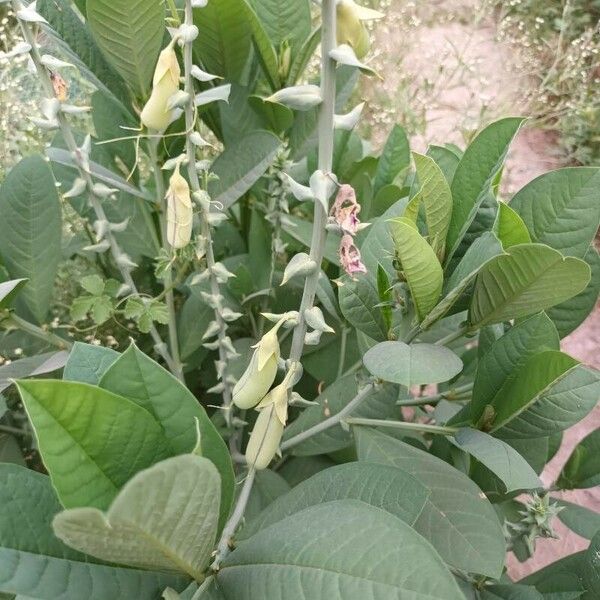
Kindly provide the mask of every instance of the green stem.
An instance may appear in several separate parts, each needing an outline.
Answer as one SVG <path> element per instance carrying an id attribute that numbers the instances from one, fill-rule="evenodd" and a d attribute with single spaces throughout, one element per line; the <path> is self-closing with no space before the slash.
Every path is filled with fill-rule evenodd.
<path id="1" fill-rule="evenodd" d="M 468 397 L 471 393 L 474 385 L 470 383 L 434 395 L 421 397 L 414 397 L 409 399 L 397 401 L 396 405 L 402 407 L 410 407 L 428 405 L 434 405 L 443 400 L 453 401 Z"/>
<path id="2" fill-rule="evenodd" d="M 190 96 L 185 108 L 187 171 L 190 184 L 193 193 L 201 192 L 201 188 L 196 165 L 196 149 L 190 137 L 194 130 L 196 118 L 194 78 L 192 74 L 193 60 L 193 41 L 184 44 L 184 62 L 185 90 Z M 212 296 L 221 297 L 220 285 L 213 271 L 215 264 L 212 236 L 207 210 L 203 209 L 200 214 L 201 226 L 201 233 L 206 243 L 206 259 L 209 272 L 209 280 Z M 215 308 L 214 315 L 218 327 L 219 355 L 219 362 L 223 371 L 228 361 L 225 345 L 227 336 L 227 324 L 221 315 L 221 311 Z M 223 385 L 223 406 L 226 423 L 230 428 L 232 419 L 232 389 L 227 377 L 222 377 L 221 381 Z M 185 0 L 185 25 L 193 25 L 193 9 L 190 0 Z"/>
<path id="3" fill-rule="evenodd" d="M 339 412 L 325 420 L 310 428 L 283 442 L 279 448 L 282 452 L 297 445 L 315 435 L 337 425 L 354 411 L 373 391 L 375 387 L 372 382 L 360 390 L 358 394 Z"/>
<path id="4" fill-rule="evenodd" d="M 180 357 L 174 296 L 174 289 L 172 273 L 172 267 L 168 266 L 164 271 L 163 284 L 163 291 L 168 314 L 169 347 L 177 377 L 180 381 L 185 382 L 183 372 L 183 368 Z M 158 159 L 157 148 L 160 138 L 154 140 L 150 140 L 148 144 L 149 154 L 155 182 L 157 201 L 159 207 L 159 218 L 162 240 L 162 247 L 167 248 L 168 243 L 167 238 L 166 202 L 164 182 Z"/>
<path id="5" fill-rule="evenodd" d="M 180 24 L 180 18 L 179 16 L 177 7 L 174 0 L 167 0 L 167 3 L 173 19 L 174 19 L 177 24 Z"/>
<path id="6" fill-rule="evenodd" d="M 446 345 L 460 338 L 466 334 L 469 330 L 468 326 L 463 326 L 458 330 L 449 334 L 435 342 L 435 345 Z"/>
<path id="7" fill-rule="evenodd" d="M 94 183 L 89 171 L 85 168 L 81 152 L 77 145 L 72 129 L 64 113 L 59 110 L 57 118 L 63 138 L 69 151 L 74 158 L 78 171 L 79 177 L 85 181 L 89 202 L 97 219 L 100 221 L 109 222 L 102 206 L 102 200 L 94 191 Z M 30 55 L 45 93 L 48 99 L 56 99 L 53 85 L 48 71 L 42 63 L 35 36 L 28 22 L 18 20 L 25 40 L 30 46 Z M 109 229 L 105 235 L 110 245 L 110 251 L 123 280 L 133 294 L 138 295 L 139 293 L 131 274 L 130 267 L 120 264 L 124 254 L 120 248 L 113 233 Z M 153 324 L 149 332 L 154 342 L 156 351 L 162 356 L 171 371 L 176 375 L 176 370 L 171 355 L 156 328 Z M 17 13 L 23 6 L 20 0 L 12 0 L 13 12 Z"/>
<path id="8" fill-rule="evenodd" d="M 60 337 L 55 334 L 44 329 L 25 320 L 13 313 L 11 313 L 6 320 L 2 321 L 3 326 L 12 326 L 21 330 L 28 334 L 49 344 L 57 347 L 62 350 L 67 350 L 72 347 L 72 343 Z"/>
<path id="9" fill-rule="evenodd" d="M 408 431 L 423 433 L 429 433 L 447 435 L 454 435 L 458 430 L 458 428 L 433 425 L 409 422 L 395 421 L 380 419 L 356 418 L 349 418 L 344 421 L 349 425 L 377 427 L 388 427 Z"/>
<path id="10" fill-rule="evenodd" d="M 5 425 L 0 425 L 0 432 L 7 433 L 14 435 L 21 436 L 29 436 L 30 432 L 26 430 L 18 428 Z"/>
<path id="11" fill-rule="evenodd" d="M 347 340 L 348 334 L 350 330 L 343 326 L 341 334 L 340 350 L 337 374 L 338 379 L 342 377 L 343 372 L 345 364 L 346 354 Z"/>

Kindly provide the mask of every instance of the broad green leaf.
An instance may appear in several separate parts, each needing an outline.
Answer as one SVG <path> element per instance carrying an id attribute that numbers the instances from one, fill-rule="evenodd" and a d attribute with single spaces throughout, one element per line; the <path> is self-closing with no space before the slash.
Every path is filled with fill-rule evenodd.
<path id="1" fill-rule="evenodd" d="M 490 260 L 503 253 L 502 245 L 494 234 L 490 232 L 486 232 L 477 238 L 467 251 L 443 286 L 443 298 L 427 316 L 421 324 L 422 328 L 426 329 L 443 317 L 466 295 L 477 274 Z M 459 310 L 463 308 L 464 302 L 460 302 Z"/>
<path id="2" fill-rule="evenodd" d="M 600 374 L 581 365 L 572 357 L 557 351 L 545 351 L 537 354 L 528 360 L 519 371 L 503 385 L 494 398 L 493 402 L 494 416 L 490 431 L 496 431 L 499 436 L 510 439 L 543 437 L 566 429 L 583 418 L 596 404 L 600 390 Z"/>
<path id="3" fill-rule="evenodd" d="M 587 592 L 586 596 L 591 599 L 600 595 L 600 534 L 596 533 L 584 555 L 583 579 Z"/>
<path id="4" fill-rule="evenodd" d="M 460 358 L 445 346 L 419 343 L 408 344 L 398 341 L 386 341 L 373 346 L 363 357 L 364 365 L 371 374 L 383 380 L 407 386 L 435 383 L 440 383 L 451 379 L 463 370 L 463 364 Z"/>
<path id="5" fill-rule="evenodd" d="M 450 188 L 442 171 L 431 157 L 413 152 L 413 159 L 415 163 L 417 174 L 421 188 L 417 194 L 419 201 L 423 203 L 425 210 L 425 217 L 427 225 L 428 240 L 437 257 L 442 261 L 444 254 L 446 237 L 452 213 L 452 197 Z"/>
<path id="6" fill-rule="evenodd" d="M 145 569 L 172 572 L 183 572 L 200 581 L 207 566 L 216 537 L 220 495 L 219 473 L 209 460 L 192 454 L 187 454 L 164 460 L 137 474 L 123 487 L 106 512 L 87 507 L 66 510 L 55 516 L 52 524 L 56 536 L 69 546 L 99 559 Z"/>
<path id="7" fill-rule="evenodd" d="M 253 209 L 251 213 L 249 230 L 248 235 L 248 255 L 249 253 L 248 267 L 256 290 L 262 290 L 270 287 L 271 269 L 276 267 L 272 263 L 272 259 L 271 242 L 272 230 L 268 225 L 263 213 Z"/>
<path id="8" fill-rule="evenodd" d="M 65 508 L 84 506 L 106 509 L 120 489 L 135 473 L 169 456 L 169 447 L 161 427 L 148 412 L 127 399 L 84 383 L 55 380 L 20 380 L 17 384 L 24 405 L 36 434 L 41 455 L 61 502 Z"/>
<path id="9" fill-rule="evenodd" d="M 255 131 L 239 139 L 236 144 L 228 147 L 213 163 L 211 171 L 218 176 L 218 180 L 213 180 L 209 186 L 209 191 L 213 201 L 228 208 L 254 185 L 259 178 L 263 175 L 271 163 L 281 145 L 280 140 L 272 133 L 265 131 Z"/>
<path id="10" fill-rule="evenodd" d="M 510 144 L 523 122 L 523 118 L 505 118 L 491 124 L 481 131 L 466 150 L 459 163 L 452 182 L 453 211 L 446 243 L 448 261 L 457 249 L 463 237 L 467 231 L 484 199 L 489 193 L 495 178 L 501 170 Z"/>
<path id="11" fill-rule="evenodd" d="M 289 483 L 277 472 L 268 469 L 264 469 L 256 472 L 254 483 L 251 492 L 244 514 L 245 523 L 252 520 L 260 514 L 265 508 L 273 503 L 276 499 L 285 494 L 291 489 Z M 238 539 L 238 533 L 235 538 Z"/>
<path id="12" fill-rule="evenodd" d="M 388 137 L 379 159 L 376 172 L 374 177 L 373 188 L 374 195 L 385 185 L 392 184 L 401 171 L 410 166 L 410 148 L 408 139 L 405 130 L 399 125 L 394 125 Z"/>
<path id="13" fill-rule="evenodd" d="M 559 339 L 555 327 L 547 316 L 543 313 L 539 313 L 517 324 L 493 343 L 486 354 L 479 359 L 474 384 L 472 401 L 470 405 L 472 423 L 476 424 L 482 416 L 487 405 L 493 405 L 495 397 L 505 383 L 519 371 L 529 359 L 537 353 L 547 350 L 559 350 Z"/>
<path id="14" fill-rule="evenodd" d="M 557 499 L 558 504 L 563 508 L 558 514 L 560 521 L 570 529 L 583 538 L 591 540 L 600 529 L 600 514 L 590 509 L 561 499 Z"/>
<path id="15" fill-rule="evenodd" d="M 30 377 L 53 372 L 66 365 L 69 354 L 65 351 L 49 352 L 23 358 L 0 366 L 0 393 L 12 384 L 15 379 Z"/>
<path id="16" fill-rule="evenodd" d="M 14 593 L 41 600 L 65 600 L 84 597 L 89 600 L 130 600 L 134 598 L 158 598 L 165 587 L 169 586 L 180 591 L 186 586 L 186 578 L 142 570 L 95 564 L 93 559 L 64 545 L 54 535 L 51 525 L 52 517 L 62 510 L 48 477 L 16 465 L 1 464 L 0 469 L 0 503 L 3 508 L 0 517 L 0 591 Z"/>
<path id="17" fill-rule="evenodd" d="M 378 306 L 380 299 L 376 288 L 368 275 L 359 275 L 353 278 L 347 276 L 343 277 L 339 291 L 339 304 L 341 312 L 350 324 L 370 337 L 378 341 L 382 341 L 388 339 L 388 332 L 382 311 Z"/>
<path id="18" fill-rule="evenodd" d="M 585 588 L 583 577 L 585 552 L 579 552 L 562 558 L 550 564 L 519 581 L 520 584 L 532 585 L 541 592 L 545 600 L 595 600 L 584 595 Z"/>
<path id="19" fill-rule="evenodd" d="M 469 428 L 462 428 L 455 434 L 454 439 L 459 448 L 473 456 L 490 470 L 505 484 L 507 493 L 518 490 L 538 489 L 544 487 L 535 472 L 522 456 L 506 443 L 483 432 Z"/>
<path id="20" fill-rule="evenodd" d="M 214 320 L 214 311 L 200 295 L 192 292 L 185 301 L 180 311 L 178 322 L 178 329 L 181 357 L 184 362 L 195 352 L 202 347 L 203 342 L 202 337 L 206 331 L 210 322 Z M 204 348 L 202 352 L 207 352 Z"/>
<path id="21" fill-rule="evenodd" d="M 159 52 L 163 44 L 163 38 L 165 31 L 165 3 L 159 0 L 87 0 L 86 7 L 88 23 L 96 42 L 107 60 L 139 97 L 149 96 L 152 78 Z"/>
<path id="22" fill-rule="evenodd" d="M 394 248 L 394 243 L 389 231 L 389 220 L 402 215 L 409 199 L 403 198 L 395 203 L 382 215 L 374 221 L 372 225 L 368 227 L 363 242 L 359 244 L 363 261 L 369 273 L 377 273 L 378 265 L 382 266 L 390 278 L 395 276 L 396 272 L 393 266 Z"/>
<path id="23" fill-rule="evenodd" d="M 507 249 L 515 245 L 530 243 L 532 241 L 526 226 L 520 216 L 513 208 L 502 202 L 498 204 L 499 209 L 494 227 L 494 232 L 502 243 L 503 248 Z"/>
<path id="24" fill-rule="evenodd" d="M 99 89 L 116 99 L 124 107 L 128 106 L 128 94 L 125 82 L 107 62 L 95 41 L 87 25 L 81 19 L 72 8 L 69 0 L 38 0 L 36 7 L 37 11 L 48 21 L 53 42 L 57 44 L 66 55 L 67 59 L 78 67 L 81 73 Z M 79 0 L 82 7 L 81 12 L 85 17 L 85 0 Z"/>
<path id="25" fill-rule="evenodd" d="M 327 387 L 316 399 L 318 406 L 311 406 L 304 409 L 298 418 L 286 427 L 283 438 L 284 441 L 310 428 L 342 410 L 356 395 L 358 391 L 356 379 L 352 373 L 336 380 L 333 384 Z M 297 456 L 310 456 L 333 452 L 346 448 L 352 444 L 352 436 L 338 424 L 322 432 L 293 447 L 291 453 Z M 397 387 L 386 384 L 379 388 L 361 403 L 353 413 L 353 416 L 368 418 L 390 418 L 398 413 L 394 402 L 397 398 Z"/>
<path id="26" fill-rule="evenodd" d="M 561 169 L 546 173 L 535 179 L 517 192 L 509 205 L 520 215 L 528 229 L 533 241 L 549 245 L 565 255 L 583 258 L 596 234 L 600 217 L 600 169 L 593 167 L 578 167 Z"/>
<path id="27" fill-rule="evenodd" d="M 452 185 L 452 181 L 460 160 L 461 156 L 446 147 L 434 145 L 430 145 L 427 150 L 427 155 L 432 158 L 443 172 L 448 184 Z"/>
<path id="28" fill-rule="evenodd" d="M 479 593 L 479 600 L 544 600 L 544 598 L 534 587 L 515 584 L 496 584 L 485 586 Z"/>
<path id="29" fill-rule="evenodd" d="M 126 398 L 149 412 L 160 425 L 175 454 L 180 454 L 193 451 L 197 441 L 196 420 L 200 429 L 202 455 L 211 460 L 217 468 L 221 477 L 221 527 L 227 518 L 233 497 L 234 480 L 231 460 L 226 445 L 202 406 L 190 391 L 167 371 L 132 344 L 107 370 L 99 383 L 100 387 Z"/>
<path id="30" fill-rule="evenodd" d="M 572 452 L 559 477 L 557 484 L 564 489 L 572 489 L 591 488 L 600 485 L 600 429 L 596 429 L 579 442 Z"/>
<path id="31" fill-rule="evenodd" d="M 247 16 L 246 6 L 244 0 L 220 0 L 208 2 L 206 6 L 194 9 L 194 22 L 202 34 L 198 36 L 194 43 L 194 51 L 207 71 L 238 83 L 242 83 L 242 77 L 244 69 L 251 55 L 251 39 L 252 31 Z"/>
<path id="32" fill-rule="evenodd" d="M 412 474 L 431 490 L 431 494 L 414 526 L 416 530 L 432 544 L 447 564 L 461 570 L 498 578 L 502 572 L 505 554 L 504 538 L 499 521 L 494 510 L 481 491 L 468 477 L 445 462 L 430 454 L 375 430 L 360 427 L 355 430 L 359 460 L 398 467 Z"/>
<path id="33" fill-rule="evenodd" d="M 401 264 L 404 275 L 408 283 L 419 321 L 423 320 L 435 306 L 440 298 L 443 282 L 443 271 L 439 261 L 431 247 L 409 220 L 402 218 L 398 218 L 391 221 L 389 225 L 396 252 Z"/>
<path id="34" fill-rule="evenodd" d="M 286 82 L 286 86 L 291 86 L 296 84 L 299 78 L 305 71 L 310 60 L 314 54 L 321 40 L 321 28 L 320 25 L 311 31 L 309 36 L 304 42 L 302 46 L 292 57 L 292 61 Z"/>
<path id="35" fill-rule="evenodd" d="M 0 283 L 0 310 L 10 307 L 14 299 L 22 288 L 26 284 L 28 280 L 24 278 L 6 281 Z"/>
<path id="36" fill-rule="evenodd" d="M 546 311 L 548 315 L 554 322 L 561 338 L 565 337 L 583 323 L 589 314 L 593 311 L 600 293 L 600 255 L 598 251 L 595 247 L 591 246 L 584 257 L 591 270 L 591 279 L 587 287 L 577 295 L 562 303 L 551 308 Z"/>
<path id="37" fill-rule="evenodd" d="M 62 224 L 60 203 L 51 170 L 47 162 L 41 156 L 35 155 L 22 160 L 9 172 L 0 189 L 0 255 L 11 278 L 16 279 L 24 278 L 29 280 L 17 297 L 17 310 L 23 309 L 26 316 L 30 315 L 39 322 L 44 322 L 53 298 L 55 280 L 61 258 L 61 244 Z"/>
<path id="38" fill-rule="evenodd" d="M 326 456 L 315 455 L 306 457 L 290 457 L 281 468 L 278 472 L 284 477 L 291 487 L 295 486 L 323 470 L 336 465 L 334 461 Z"/>
<path id="39" fill-rule="evenodd" d="M 119 357 L 119 353 L 109 348 L 87 344 L 80 342 L 75 342 L 67 360 L 63 374 L 63 380 L 75 381 L 97 385 L 105 372 Z"/>
<path id="40" fill-rule="evenodd" d="M 571 257 L 563 257 L 559 252 L 541 244 L 525 244 L 511 247 L 508 254 L 499 256 L 488 263 L 479 273 L 477 277 L 472 301 L 469 311 L 469 322 L 473 328 L 525 316 L 561 303 L 583 291 L 590 280 L 590 267 L 582 260 Z"/>
<path id="41" fill-rule="evenodd" d="M 389 512 L 410 525 L 414 524 L 422 510 L 430 492 L 421 482 L 411 475 L 397 468 L 364 462 L 353 462 L 326 469 L 305 480 L 288 493 L 281 496 L 256 518 L 248 522 L 237 539 L 246 539 L 263 529 L 311 506 L 337 500 L 356 499 Z"/>
<path id="42" fill-rule="evenodd" d="M 248 0 L 254 8 L 275 49 L 279 50 L 282 43 L 286 42 L 290 44 L 292 57 L 295 57 L 311 32 L 311 16 L 309 0 Z"/>
<path id="43" fill-rule="evenodd" d="M 292 598 L 326 598 L 330 600 L 385 600 L 407 598 L 418 600 L 463 600 L 453 578 L 431 545 L 407 524 L 385 511 L 355 500 L 344 500 L 317 505 L 295 514 L 260 532 L 240 544 L 224 562 L 216 580 L 226 600 L 250 600 L 259 597 L 271 600 L 288 600 Z"/>

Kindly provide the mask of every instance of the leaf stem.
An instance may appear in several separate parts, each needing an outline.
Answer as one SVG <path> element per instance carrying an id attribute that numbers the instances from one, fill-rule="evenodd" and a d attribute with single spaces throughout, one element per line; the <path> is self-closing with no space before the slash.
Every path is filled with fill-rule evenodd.
<path id="1" fill-rule="evenodd" d="M 13 313 L 11 313 L 6 319 L 2 321 L 2 326 L 13 326 L 38 339 L 57 347 L 62 350 L 70 349 L 73 346 L 71 342 L 60 337 L 53 333 L 25 320 Z"/>
<path id="2" fill-rule="evenodd" d="M 85 182 L 89 201 L 97 219 L 103 222 L 108 222 L 101 200 L 94 191 L 94 183 L 89 170 L 85 167 L 84 158 L 81 151 L 78 147 L 72 130 L 64 112 L 59 111 L 56 117 L 63 137 L 68 149 L 75 161 L 79 175 Z M 55 100 L 56 96 L 52 82 L 48 71 L 42 63 L 35 36 L 29 24 L 23 20 L 18 19 L 25 40 L 30 46 L 29 53 L 37 72 L 47 98 Z M 135 295 L 139 293 L 130 272 L 130 267 L 122 265 L 124 254 L 118 244 L 112 232 L 109 227 L 106 236 L 110 246 L 110 251 L 116 265 L 120 272 L 124 282 Z M 171 356 L 166 345 L 154 325 L 152 324 L 150 334 L 154 342 L 156 351 L 162 356 L 172 373 L 176 374 L 176 370 Z M 24 7 L 19 0 L 12 0 L 13 10 L 16 14 Z"/>
<path id="3" fill-rule="evenodd" d="M 396 405 L 402 407 L 410 407 L 428 405 L 434 405 L 442 400 L 446 400 L 450 401 L 462 399 L 464 397 L 468 397 L 471 393 L 473 388 L 473 384 L 469 383 L 431 396 L 415 397 L 409 399 L 397 401 Z"/>
<path id="4" fill-rule="evenodd" d="M 239 495 L 237 501 L 234 511 L 224 527 L 216 552 L 215 558 L 211 568 L 214 571 L 218 571 L 222 560 L 229 554 L 231 542 L 237 528 L 243 517 L 250 495 L 256 474 L 256 470 L 252 467 L 250 467 Z"/>
<path id="5" fill-rule="evenodd" d="M 342 410 L 334 415 L 310 428 L 283 442 L 279 448 L 282 452 L 297 445 L 315 435 L 337 425 L 348 416 L 372 393 L 375 388 L 374 383 L 369 383 L 363 388 L 357 394 Z"/>
<path id="6" fill-rule="evenodd" d="M 440 339 L 435 342 L 435 345 L 446 345 L 458 339 L 464 335 L 469 332 L 469 327 L 466 325 Z"/>
<path id="7" fill-rule="evenodd" d="M 380 419 L 358 418 L 354 418 L 350 417 L 344 421 L 349 425 L 367 426 L 376 427 L 389 427 L 409 431 L 447 435 L 454 435 L 458 430 L 458 428 L 409 422 Z"/>
<path id="8" fill-rule="evenodd" d="M 340 345 L 339 360 L 338 364 L 337 377 L 338 379 L 342 377 L 343 372 L 346 360 L 347 337 L 350 330 L 346 327 L 342 327 Z"/>
<path id="9" fill-rule="evenodd" d="M 0 425 L 0 432 L 20 436 L 27 436 L 31 435 L 31 432 L 26 430 L 6 425 Z"/>

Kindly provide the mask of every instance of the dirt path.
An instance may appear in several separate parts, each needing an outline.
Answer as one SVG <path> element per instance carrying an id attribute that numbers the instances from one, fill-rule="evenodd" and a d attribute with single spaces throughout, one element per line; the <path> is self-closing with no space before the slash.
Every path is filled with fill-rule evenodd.
<path id="1" fill-rule="evenodd" d="M 385 20 L 377 25 L 373 46 L 377 50 L 372 64 L 384 77 L 383 83 L 365 88 L 374 145 L 381 146 L 385 133 L 395 121 L 403 124 L 410 133 L 413 147 L 423 152 L 429 143 L 453 142 L 463 146 L 482 125 L 502 116 L 527 114 L 523 90 L 531 85 L 527 76 L 519 73 L 511 48 L 497 40 L 492 16 L 481 0 L 446 0 L 426 3 L 392 0 L 384 3 Z M 540 174 L 560 166 L 553 135 L 548 132 L 525 127 L 514 142 L 509 155 L 504 176 L 503 193 L 506 198 Z M 509 562 L 509 573 L 513 579 L 517 579 L 561 557 L 587 547 L 588 542 L 568 530 L 557 519 L 556 528 L 561 540 L 541 540 L 533 560 L 520 564 L 512 556 Z M 600 312 L 598 308 L 580 328 L 563 341 L 563 349 L 586 364 L 600 368 Z M 586 419 L 566 433 L 560 451 L 547 466 L 541 477 L 546 485 L 553 482 L 577 442 L 600 425 L 600 405 Z M 600 489 L 564 493 L 564 498 L 600 512 Z"/>

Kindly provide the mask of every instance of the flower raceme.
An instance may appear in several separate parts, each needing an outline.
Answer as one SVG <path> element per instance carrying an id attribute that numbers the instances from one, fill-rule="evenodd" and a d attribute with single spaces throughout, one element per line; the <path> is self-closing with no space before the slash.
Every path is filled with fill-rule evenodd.
<path id="1" fill-rule="evenodd" d="M 378 11 L 358 5 L 352 0 L 338 0 L 336 8 L 337 16 L 337 41 L 338 45 L 347 44 L 352 47 L 358 59 L 363 58 L 368 52 L 370 48 L 370 40 L 369 33 L 363 21 L 374 20 L 383 18 L 384 14 Z"/>
<path id="2" fill-rule="evenodd" d="M 169 100 L 179 91 L 180 69 L 174 48 L 175 39 L 168 46 L 161 51 L 158 59 L 153 78 L 153 86 L 151 94 L 142 111 L 140 116 L 142 124 L 151 130 L 162 131 L 168 127 L 172 120 L 174 113 Z"/>
<path id="3" fill-rule="evenodd" d="M 169 186 L 166 193 L 167 211 L 167 242 L 175 249 L 179 249 L 186 246 L 191 241 L 193 218 L 193 208 L 190 193 L 190 189 L 188 184 L 184 177 L 180 174 L 180 164 L 177 164 L 171 177 L 169 182 Z"/>

